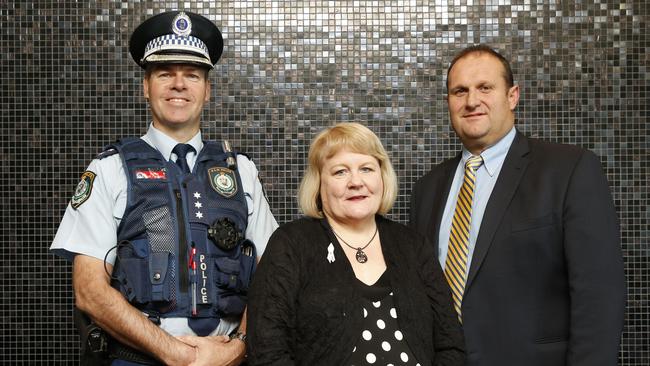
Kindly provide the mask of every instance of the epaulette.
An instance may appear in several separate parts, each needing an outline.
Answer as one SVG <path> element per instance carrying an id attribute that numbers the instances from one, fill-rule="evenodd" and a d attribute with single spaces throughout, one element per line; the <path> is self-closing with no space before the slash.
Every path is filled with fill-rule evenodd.
<path id="1" fill-rule="evenodd" d="M 237 169 L 236 155 L 234 153 L 228 140 L 223 140 L 222 143 L 222 148 L 224 152 L 227 156 L 226 161 L 227 164 L 229 169 Z"/>
<path id="2" fill-rule="evenodd" d="M 128 144 L 141 139 L 137 137 L 124 137 L 117 140 L 103 147 L 103 151 L 95 157 L 100 160 L 113 155 L 119 153 L 118 147 Z"/>
<path id="3" fill-rule="evenodd" d="M 118 153 L 118 150 L 112 147 L 105 150 L 97 155 L 96 158 L 100 160 Z"/>

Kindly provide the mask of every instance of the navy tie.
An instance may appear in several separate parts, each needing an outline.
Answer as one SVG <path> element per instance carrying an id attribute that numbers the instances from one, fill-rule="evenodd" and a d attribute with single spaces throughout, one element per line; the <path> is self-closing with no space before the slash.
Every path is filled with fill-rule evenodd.
<path id="1" fill-rule="evenodd" d="M 176 163 L 184 174 L 189 174 L 190 172 L 189 166 L 186 157 L 187 153 L 191 151 L 196 151 L 191 145 L 187 144 L 178 144 L 173 148 L 172 152 L 177 155 Z"/>

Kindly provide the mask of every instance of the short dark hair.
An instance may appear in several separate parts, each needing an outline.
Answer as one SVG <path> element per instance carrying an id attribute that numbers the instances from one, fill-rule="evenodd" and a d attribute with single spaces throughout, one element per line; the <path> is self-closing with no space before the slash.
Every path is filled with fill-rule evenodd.
<path id="1" fill-rule="evenodd" d="M 449 67 L 447 71 L 447 83 L 446 81 L 447 91 L 449 88 L 449 74 L 452 68 L 457 61 L 471 54 L 478 53 L 486 53 L 498 59 L 501 63 L 504 69 L 503 76 L 508 90 L 514 85 L 514 80 L 512 70 L 509 61 L 503 56 L 498 52 L 492 48 L 488 46 L 483 44 L 479 44 L 465 48 L 457 54 L 456 54 Z"/>

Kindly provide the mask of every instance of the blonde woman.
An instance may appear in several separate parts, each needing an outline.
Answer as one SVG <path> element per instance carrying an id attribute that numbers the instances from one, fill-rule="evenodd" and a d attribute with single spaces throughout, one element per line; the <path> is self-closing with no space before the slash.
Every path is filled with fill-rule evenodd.
<path id="1" fill-rule="evenodd" d="M 310 145 L 307 170 L 300 186 L 299 203 L 305 217 L 282 226 L 272 235 L 253 281 L 250 293 L 248 316 L 248 365 L 456 365 L 464 364 L 463 340 L 456 314 L 452 306 L 450 291 L 439 266 L 432 245 L 406 227 L 384 217 L 394 203 L 397 192 L 397 179 L 388 157 L 379 139 L 369 129 L 358 123 L 342 123 L 321 132 Z"/>

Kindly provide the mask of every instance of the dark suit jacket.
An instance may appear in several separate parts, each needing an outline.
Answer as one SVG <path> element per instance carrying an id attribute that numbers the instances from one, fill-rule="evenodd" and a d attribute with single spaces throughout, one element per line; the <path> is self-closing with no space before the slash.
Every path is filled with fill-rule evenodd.
<path id="1" fill-rule="evenodd" d="M 555 144 L 528 138 L 517 132 L 485 210 L 469 272 L 462 308 L 468 366 L 514 365 L 535 366 L 616 365 L 625 305 L 625 283 L 618 222 L 607 182 L 598 158 L 591 152 L 574 146 Z M 461 155 L 435 167 L 415 184 L 411 199 L 411 225 L 437 246 L 440 223 L 455 171 Z"/>

